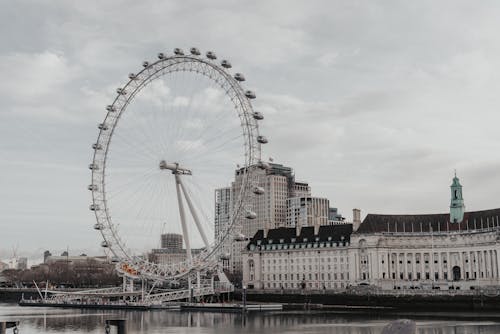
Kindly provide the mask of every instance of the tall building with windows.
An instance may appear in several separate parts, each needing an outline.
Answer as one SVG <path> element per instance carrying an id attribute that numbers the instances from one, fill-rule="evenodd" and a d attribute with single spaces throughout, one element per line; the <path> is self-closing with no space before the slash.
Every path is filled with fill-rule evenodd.
<path id="1" fill-rule="evenodd" d="M 291 197 L 286 200 L 287 211 L 286 222 L 286 227 L 295 227 L 300 229 L 301 227 L 310 226 L 317 228 L 322 225 L 327 225 L 329 220 L 329 200 L 325 198 L 306 196 L 300 197 Z"/>
<path id="2" fill-rule="evenodd" d="M 251 188 L 258 187 L 263 190 L 261 194 L 256 194 L 251 191 L 251 195 L 240 212 L 240 216 L 236 218 L 239 230 L 234 233 L 241 234 L 247 237 L 251 237 L 259 230 L 263 230 L 265 234 L 271 229 L 287 226 L 288 204 L 287 200 L 293 197 L 306 198 L 311 196 L 311 190 L 307 182 L 296 182 L 292 168 L 277 163 L 269 163 L 267 169 L 256 165 L 250 167 L 252 171 L 253 177 Z M 245 169 L 237 169 L 235 173 L 235 179 L 230 187 L 215 190 L 215 240 L 220 240 L 230 221 L 234 210 L 236 195 L 241 189 L 245 174 Z M 242 260 L 241 253 L 247 242 L 226 239 L 221 251 L 230 255 L 227 260 L 223 260 L 224 267 L 232 272 L 242 272 Z M 246 210 L 250 210 L 255 213 L 255 219 L 249 219 L 245 217 Z M 328 204 L 326 204 L 326 212 L 321 216 L 328 217 Z"/>
<path id="3" fill-rule="evenodd" d="M 215 237 L 216 243 L 222 242 L 221 248 L 220 250 L 222 265 L 225 270 L 233 271 L 233 266 L 232 261 L 230 261 L 233 250 L 233 241 L 230 237 L 223 240 L 230 223 L 232 214 L 232 187 L 223 187 L 215 190 L 214 198 L 215 208 Z"/>

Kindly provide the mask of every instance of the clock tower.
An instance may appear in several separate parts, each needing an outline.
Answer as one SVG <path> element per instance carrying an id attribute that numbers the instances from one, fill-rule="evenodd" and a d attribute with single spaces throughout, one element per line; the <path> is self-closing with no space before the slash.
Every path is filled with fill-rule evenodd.
<path id="1" fill-rule="evenodd" d="M 463 196 L 462 191 L 462 186 L 460 183 L 455 170 L 455 175 L 452 182 L 451 189 L 451 193 L 450 216 L 450 223 L 461 223 L 464 217 L 465 208 Z"/>

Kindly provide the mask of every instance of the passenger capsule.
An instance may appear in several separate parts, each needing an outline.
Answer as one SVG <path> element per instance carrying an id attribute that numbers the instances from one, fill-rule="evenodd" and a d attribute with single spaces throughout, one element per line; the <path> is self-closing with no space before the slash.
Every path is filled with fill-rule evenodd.
<path id="1" fill-rule="evenodd" d="M 250 210 L 247 210 L 245 216 L 248 219 L 253 219 L 257 218 L 257 214 L 254 212 Z"/>
<path id="2" fill-rule="evenodd" d="M 112 105 L 108 105 L 106 108 L 107 111 L 111 112 L 115 112 L 116 110 L 116 108 Z"/>
<path id="3" fill-rule="evenodd" d="M 231 256 L 230 257 L 230 253 L 224 253 L 220 255 L 219 258 L 221 260 L 229 260 Z"/>
<path id="4" fill-rule="evenodd" d="M 217 57 L 215 53 L 211 51 L 209 51 L 206 53 L 206 57 L 212 60 L 218 59 L 217 58 Z"/>
<path id="5" fill-rule="evenodd" d="M 234 78 L 238 81 L 243 82 L 241 81 L 245 81 L 245 79 L 244 75 L 240 73 L 236 73 L 234 76 Z"/>
<path id="6" fill-rule="evenodd" d="M 150 65 L 148 61 L 144 61 L 142 64 L 143 67 L 146 68 Z"/>
<path id="7" fill-rule="evenodd" d="M 246 241 L 247 239 L 245 235 L 241 233 L 239 233 L 235 236 L 234 240 L 237 241 Z"/>
<path id="8" fill-rule="evenodd" d="M 263 120 L 264 118 L 263 114 L 260 112 L 255 111 L 255 112 L 252 113 L 253 118 L 257 120 Z"/>
<path id="9" fill-rule="evenodd" d="M 130 80 L 135 80 L 137 79 L 137 75 L 133 73 L 129 73 L 129 74 L 128 76 Z"/>
<path id="10" fill-rule="evenodd" d="M 107 241 L 102 241 L 101 246 L 101 247 L 105 248 L 109 248 L 110 247 L 110 243 Z"/>
<path id="11" fill-rule="evenodd" d="M 221 66 L 225 68 L 230 68 L 232 67 L 231 63 L 227 60 L 222 60 L 221 62 Z"/>
<path id="12" fill-rule="evenodd" d="M 121 95 L 125 95 L 128 93 L 124 90 L 126 89 L 121 88 L 117 88 L 116 92 Z"/>
<path id="13" fill-rule="evenodd" d="M 112 263 L 116 263 L 120 262 L 119 258 L 115 256 L 113 257 L 112 257 L 111 261 Z"/>
<path id="14" fill-rule="evenodd" d="M 94 143 L 92 146 L 93 149 L 96 150 L 102 150 L 102 145 L 98 143 Z"/>
<path id="15" fill-rule="evenodd" d="M 162 60 L 162 59 L 166 58 L 164 53 L 161 53 L 161 52 L 157 54 L 158 59 Z"/>
<path id="16" fill-rule="evenodd" d="M 197 48 L 193 47 L 190 49 L 190 53 L 193 55 L 199 56 L 201 54 L 199 50 Z"/>
<path id="17" fill-rule="evenodd" d="M 99 170 L 99 166 L 96 164 L 92 163 L 90 164 L 89 165 L 89 169 L 92 170 Z"/>
<path id="18" fill-rule="evenodd" d="M 245 96 L 250 99 L 255 99 L 256 97 L 255 93 L 253 91 L 249 90 L 248 90 L 246 91 L 245 92 Z"/>
<path id="19" fill-rule="evenodd" d="M 263 187 L 258 186 L 254 186 L 253 191 L 254 194 L 260 195 L 265 193 L 265 191 Z"/>
<path id="20" fill-rule="evenodd" d="M 100 209 L 99 205 L 97 204 L 91 204 L 89 207 L 90 210 L 93 211 L 99 211 Z"/>
<path id="21" fill-rule="evenodd" d="M 96 223 L 95 225 L 94 223 L 94 229 L 97 230 L 102 230 L 104 229 L 104 225 L 100 223 Z"/>
<path id="22" fill-rule="evenodd" d="M 98 126 L 99 129 L 104 131 L 108 130 L 108 125 L 104 123 L 100 123 Z"/>
<path id="23" fill-rule="evenodd" d="M 98 186 L 94 184 L 91 184 L 87 186 L 88 190 L 93 191 L 94 191 L 98 190 Z"/>
<path id="24" fill-rule="evenodd" d="M 257 137 L 257 141 L 262 144 L 264 144 L 268 143 L 268 141 L 266 137 L 261 135 Z"/>
<path id="25" fill-rule="evenodd" d="M 179 48 L 175 48 L 174 50 L 174 54 L 177 55 L 181 56 L 185 54 L 184 53 L 183 50 Z"/>

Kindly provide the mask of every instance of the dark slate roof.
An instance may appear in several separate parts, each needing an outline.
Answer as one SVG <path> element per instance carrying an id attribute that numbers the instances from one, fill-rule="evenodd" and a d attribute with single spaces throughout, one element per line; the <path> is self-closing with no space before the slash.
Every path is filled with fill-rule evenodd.
<path id="1" fill-rule="evenodd" d="M 437 232 L 468 230 L 473 230 L 499 226 L 500 209 L 496 209 L 470 212 L 465 212 L 462 223 L 451 223 L 449 219 L 450 215 L 448 213 L 442 214 L 403 215 L 394 215 L 368 214 L 363 221 L 356 233 L 365 234 L 384 232 L 428 232 L 432 231 Z"/>
<path id="2" fill-rule="evenodd" d="M 264 238 L 264 230 L 258 230 L 254 236 L 250 240 L 247 248 L 248 250 L 251 244 L 256 245 L 259 240 L 261 244 L 278 244 L 282 243 L 286 244 L 295 243 L 305 243 L 304 238 L 306 238 L 308 242 L 324 242 L 328 241 L 335 242 L 349 242 L 353 229 L 352 224 L 342 224 L 338 225 L 327 225 L 319 227 L 319 232 L 316 236 L 314 233 L 314 227 L 310 226 L 301 228 L 299 236 L 296 235 L 296 228 L 290 228 L 282 227 L 269 230 L 266 238 Z M 317 236 L 320 240 L 315 240 Z M 292 241 L 293 238 L 296 241 Z"/>

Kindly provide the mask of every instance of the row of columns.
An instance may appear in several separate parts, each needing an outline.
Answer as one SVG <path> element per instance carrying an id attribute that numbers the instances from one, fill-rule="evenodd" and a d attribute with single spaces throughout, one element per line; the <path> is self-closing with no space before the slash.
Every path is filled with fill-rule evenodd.
<path id="1" fill-rule="evenodd" d="M 402 272 L 404 279 L 410 279 L 409 273 L 411 273 L 411 280 L 417 279 L 417 273 L 420 273 L 420 279 L 426 279 L 426 273 L 429 273 L 429 280 L 435 280 L 435 273 L 438 273 L 438 279 L 443 280 L 446 272 L 448 281 L 453 279 L 453 267 L 457 265 L 460 269 L 460 279 L 467 279 L 466 272 L 469 272 L 469 278 L 482 278 L 499 279 L 500 275 L 497 250 L 493 249 L 473 251 L 449 251 L 445 252 L 429 250 L 422 252 L 380 252 L 378 258 L 377 264 L 374 269 L 371 262 L 371 251 L 364 257 L 354 256 L 360 268 L 356 273 L 357 278 L 362 280 L 363 266 L 370 272 L 369 276 L 375 277 L 381 279 L 392 279 L 394 274 L 395 279 L 399 280 Z M 367 264 L 361 263 L 362 258 L 369 259 Z M 458 255 L 458 259 L 454 260 L 456 255 Z M 478 276 L 473 276 L 475 271 Z M 446 271 L 444 268 L 446 259 Z M 416 262 L 418 257 L 419 263 Z M 437 264 L 433 262 L 437 260 Z M 427 264 L 424 262 L 428 260 Z"/>

